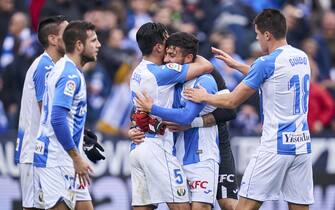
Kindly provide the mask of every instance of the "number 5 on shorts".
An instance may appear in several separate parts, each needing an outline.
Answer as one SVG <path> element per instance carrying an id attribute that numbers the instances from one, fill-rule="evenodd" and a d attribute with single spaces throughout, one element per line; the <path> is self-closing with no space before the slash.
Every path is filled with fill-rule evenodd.
<path id="1" fill-rule="evenodd" d="M 174 169 L 174 174 L 176 179 L 176 183 L 178 184 L 182 184 L 183 182 L 183 177 L 181 173 L 181 169 Z"/>

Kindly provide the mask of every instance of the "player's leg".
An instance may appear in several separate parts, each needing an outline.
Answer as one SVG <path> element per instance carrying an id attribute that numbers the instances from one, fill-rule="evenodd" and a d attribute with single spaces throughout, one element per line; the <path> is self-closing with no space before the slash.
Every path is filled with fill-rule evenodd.
<path id="1" fill-rule="evenodd" d="M 288 206 L 289 210 L 309 210 L 309 205 L 305 205 L 299 204 L 288 203 Z"/>
<path id="2" fill-rule="evenodd" d="M 221 198 L 223 199 L 219 199 L 218 202 L 221 209 L 222 210 L 235 210 L 235 209 L 237 205 L 238 201 L 237 199 L 229 198 Z"/>
<path id="3" fill-rule="evenodd" d="M 34 169 L 32 164 L 26 164 L 20 163 L 19 165 L 20 179 L 21 190 L 22 200 L 22 205 L 24 210 L 32 210 L 43 209 L 43 206 L 34 205 L 34 199 L 35 195 L 34 192 L 38 190 L 34 190 L 34 180 L 33 182 L 34 176 Z M 35 208 L 35 207 L 39 207 L 40 208 Z"/>
<path id="4" fill-rule="evenodd" d="M 170 210 L 191 210 L 191 207 L 189 203 L 167 203 L 168 206 Z"/>
<path id="5" fill-rule="evenodd" d="M 185 208 L 188 204 L 189 200 L 188 191 L 187 181 L 182 168 L 179 162 L 175 156 L 167 152 L 159 145 L 152 140 L 149 140 L 139 145 L 143 147 L 142 154 L 140 160 L 147 182 L 147 186 L 152 204 L 166 203 L 175 209 L 181 208 Z"/>
<path id="6" fill-rule="evenodd" d="M 147 181 L 147 177 L 146 177 L 143 169 L 142 168 L 140 163 L 143 156 L 142 153 L 144 153 L 145 148 L 147 143 L 143 142 L 142 144 L 138 145 L 136 145 L 136 148 L 132 149 L 129 156 L 130 168 L 131 173 L 132 199 L 132 206 L 134 210 L 150 210 L 154 209 L 155 206 L 151 205 L 153 204 L 150 197 Z"/>
<path id="7" fill-rule="evenodd" d="M 285 178 L 282 189 L 283 199 L 288 202 L 289 210 L 305 210 L 309 209 L 309 205 L 314 204 L 313 187 L 313 176 L 312 165 L 311 154 L 302 154 L 300 155 L 296 155 L 294 160 L 290 168 L 288 169 L 286 178 Z"/>
<path id="8" fill-rule="evenodd" d="M 145 206 L 133 206 L 133 208 L 132 206 L 133 210 L 154 210 L 156 207 L 152 205 L 149 205 Z"/>
<path id="9" fill-rule="evenodd" d="M 54 207 L 48 209 L 53 210 L 68 210 L 71 208 L 67 208 L 69 207 L 63 202 L 61 202 L 57 203 Z"/>
<path id="10" fill-rule="evenodd" d="M 262 202 L 246 198 L 240 196 L 240 199 L 239 197 L 238 203 L 235 209 L 236 210 L 257 210 L 261 207 L 262 203 Z"/>
<path id="11" fill-rule="evenodd" d="M 182 166 L 186 175 L 189 185 L 190 193 L 191 195 L 192 209 L 199 210 L 203 209 L 204 210 L 208 209 L 212 209 L 216 200 L 217 185 L 218 179 L 218 174 L 219 168 L 218 163 L 213 160 L 204 160 L 206 161 L 201 161 L 197 163 Z"/>
<path id="12" fill-rule="evenodd" d="M 294 156 L 290 155 L 279 155 L 275 153 L 268 152 L 262 151 L 257 151 L 252 157 L 245 171 L 242 179 L 239 193 L 240 197 L 237 206 L 236 210 L 241 210 L 258 209 L 261 205 L 262 202 L 270 200 L 279 200 L 281 189 L 288 169 L 294 160 Z"/>
<path id="13" fill-rule="evenodd" d="M 236 207 L 238 200 L 238 195 L 237 197 L 238 192 L 238 188 L 237 179 L 236 175 L 235 168 L 234 158 L 231 149 L 230 151 L 230 147 L 228 144 L 229 148 L 225 148 L 225 152 L 223 153 L 220 152 L 221 158 L 221 162 L 219 166 L 219 176 L 218 181 L 217 196 L 217 200 L 221 209 L 224 210 L 234 210 Z"/>
<path id="14" fill-rule="evenodd" d="M 207 203 L 197 202 L 192 202 L 191 207 L 192 210 L 210 210 L 212 209 L 212 205 Z"/>
<path id="15" fill-rule="evenodd" d="M 91 201 L 77 201 L 76 203 L 75 210 L 93 210 L 93 205 Z"/>

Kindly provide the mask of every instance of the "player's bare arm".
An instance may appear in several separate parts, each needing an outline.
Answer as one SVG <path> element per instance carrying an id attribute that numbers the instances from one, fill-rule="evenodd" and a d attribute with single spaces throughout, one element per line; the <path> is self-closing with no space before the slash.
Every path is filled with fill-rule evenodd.
<path id="1" fill-rule="evenodd" d="M 213 68 L 212 64 L 206 59 L 203 57 L 199 55 L 197 55 L 197 56 L 194 63 L 190 63 L 189 66 L 189 71 L 188 71 L 186 76 L 186 80 L 190 80 L 195 78 L 201 75 L 212 72 Z"/>
<path id="2" fill-rule="evenodd" d="M 250 66 L 243 63 L 241 63 L 237 61 L 233 58 L 227 53 L 219 49 L 212 47 L 212 53 L 216 55 L 214 56 L 218 59 L 222 60 L 230 67 L 234 69 L 235 69 L 239 70 L 242 74 L 247 75 L 248 72 L 250 68 Z"/>
<path id="3" fill-rule="evenodd" d="M 200 84 L 198 88 L 187 88 L 184 90 L 184 94 L 187 99 L 198 103 L 203 102 L 205 102 L 211 105 L 224 108 L 233 109 L 237 107 L 241 104 L 252 95 L 257 91 L 253 89 L 241 82 L 233 91 L 234 92 L 223 94 L 217 94 L 215 95 L 207 93 L 206 89 L 204 89 Z"/>

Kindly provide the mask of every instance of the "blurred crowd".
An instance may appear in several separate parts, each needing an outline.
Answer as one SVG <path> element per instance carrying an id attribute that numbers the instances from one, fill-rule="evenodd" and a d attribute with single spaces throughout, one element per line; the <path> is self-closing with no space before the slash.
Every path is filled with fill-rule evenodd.
<path id="1" fill-rule="evenodd" d="M 0 0 L 0 134 L 10 129 L 16 129 L 18 124 L 18 114 L 25 75 L 28 68 L 36 56 L 40 54 L 43 50 L 37 40 L 36 31 L 39 20 L 46 16 L 62 14 L 70 20 L 82 19 L 92 22 L 97 28 L 98 37 L 102 45 L 98 58 L 98 62 L 85 66 L 88 91 L 88 111 L 87 126 L 107 134 L 125 136 L 129 125 L 129 116 L 132 108 L 130 99 L 129 78 L 134 67 L 138 62 L 141 56 L 135 40 L 136 31 L 143 24 L 150 21 L 160 22 L 166 25 L 171 33 L 178 31 L 193 33 L 200 41 L 199 53 L 210 60 L 216 69 L 220 71 L 230 91 L 242 80 L 242 74 L 235 70 L 230 68 L 223 62 L 213 57 L 209 50 L 211 46 L 222 49 L 238 60 L 250 64 L 262 54 L 260 47 L 255 37 L 252 21 L 256 14 L 264 8 L 280 8 L 287 19 L 289 44 L 305 51 L 310 59 L 312 73 L 310 90 L 308 123 L 312 134 L 333 134 L 335 130 L 335 0 L 329 0 L 179 0 L 92 0 L 88 1 L 76 0 Z M 257 135 L 261 133 L 258 93 L 237 109 L 237 118 L 230 123 L 231 130 L 244 135 Z"/>

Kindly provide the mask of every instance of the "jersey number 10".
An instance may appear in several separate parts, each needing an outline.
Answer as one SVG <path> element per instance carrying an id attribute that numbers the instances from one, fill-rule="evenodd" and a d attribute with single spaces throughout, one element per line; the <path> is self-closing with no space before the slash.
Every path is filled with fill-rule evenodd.
<path id="1" fill-rule="evenodd" d="M 295 92 L 294 96 L 293 113 L 295 115 L 302 113 L 301 112 L 300 104 L 302 104 L 302 109 L 303 113 L 306 113 L 308 108 L 309 85 L 310 80 L 310 76 L 307 74 L 305 75 L 304 75 L 301 82 L 300 81 L 299 75 L 293 75 L 290 80 L 289 83 L 289 90 L 292 88 L 294 88 Z M 301 93 L 302 91 L 302 97 L 300 97 Z"/>

